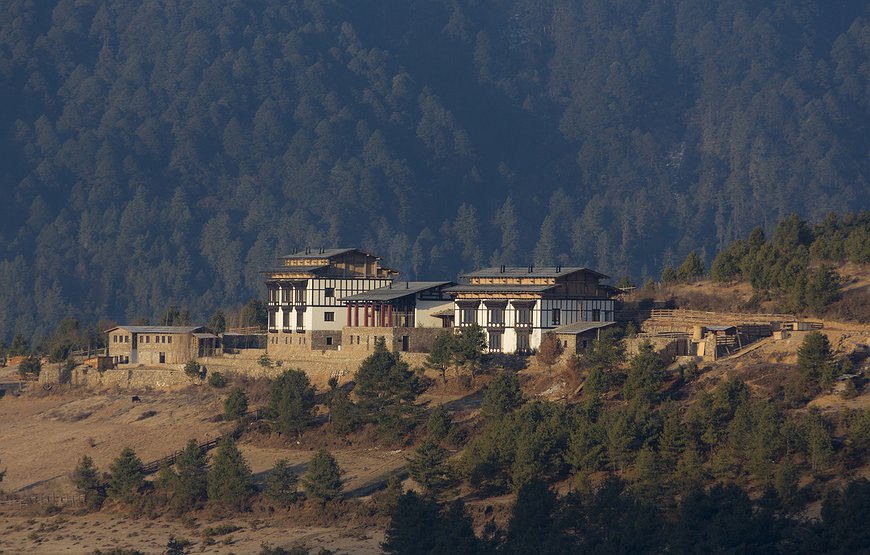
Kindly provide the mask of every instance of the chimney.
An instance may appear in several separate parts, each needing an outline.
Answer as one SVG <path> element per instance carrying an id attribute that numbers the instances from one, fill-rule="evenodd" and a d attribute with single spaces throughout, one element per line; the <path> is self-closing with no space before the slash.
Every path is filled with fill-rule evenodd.
<path id="1" fill-rule="evenodd" d="M 325 251 L 325 247 L 322 246 L 320 249 L 319 254 L 323 254 Z"/>
<path id="2" fill-rule="evenodd" d="M 504 265 L 503 264 L 500 268 L 501 273 L 505 273 L 506 269 L 506 266 Z"/>
<path id="3" fill-rule="evenodd" d="M 556 269 L 556 273 L 560 273 L 561 271 L 561 265 L 557 265 Z"/>
<path id="4" fill-rule="evenodd" d="M 311 252 L 311 248 L 309 245 L 305 250 L 305 254 L 310 254 Z"/>
<path id="5" fill-rule="evenodd" d="M 392 289 L 392 281 L 388 284 L 388 288 L 391 289 Z"/>
<path id="6" fill-rule="evenodd" d="M 406 282 L 406 289 L 409 289 L 410 282 Z"/>
<path id="7" fill-rule="evenodd" d="M 532 273 L 533 271 L 534 266 L 532 265 L 531 264 L 528 268 L 528 273 Z"/>

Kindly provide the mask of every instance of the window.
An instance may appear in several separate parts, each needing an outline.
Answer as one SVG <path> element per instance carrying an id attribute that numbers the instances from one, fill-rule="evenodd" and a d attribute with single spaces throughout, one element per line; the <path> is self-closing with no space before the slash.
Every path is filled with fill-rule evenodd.
<path id="1" fill-rule="evenodd" d="M 327 336 L 326 339 L 326 345 L 328 346 L 332 346 L 333 344 L 333 339 L 331 336 Z"/>
<path id="2" fill-rule="evenodd" d="M 304 313 L 302 312 L 297 312 L 297 316 L 296 323 L 297 328 L 303 328 L 304 326 Z"/>
<path id="3" fill-rule="evenodd" d="M 328 298 L 334 298 L 334 295 L 335 291 L 333 287 L 326 287 L 325 290 L 325 297 Z"/>
<path id="4" fill-rule="evenodd" d="M 165 364 L 166 360 L 165 352 L 160 352 L 159 355 L 159 363 L 161 364 Z"/>
<path id="5" fill-rule="evenodd" d="M 502 333 L 495 333 L 491 332 L 489 335 L 489 351 L 501 351 L 502 347 Z"/>
<path id="6" fill-rule="evenodd" d="M 144 343 L 150 343 L 150 336 L 146 335 L 144 337 L 143 335 L 144 341 Z"/>
<path id="7" fill-rule="evenodd" d="M 475 309 L 472 307 L 466 307 L 462 308 L 461 315 L 461 322 L 464 324 L 471 324 L 476 321 L 475 314 Z"/>
<path id="8" fill-rule="evenodd" d="M 504 325 L 504 316 L 502 308 L 490 308 L 488 311 L 489 321 L 489 325 L 494 326 Z"/>
<path id="9" fill-rule="evenodd" d="M 561 312 L 559 308 L 553 308 L 551 311 L 551 320 L 552 325 L 560 325 L 561 317 Z"/>
<path id="10" fill-rule="evenodd" d="M 285 309 L 282 313 L 283 327 L 285 328 L 289 328 L 291 324 L 290 321 L 290 313 L 289 311 Z"/>
<path id="11" fill-rule="evenodd" d="M 325 312 L 324 315 L 324 321 L 327 322 L 332 322 L 334 321 L 335 313 L 330 311 L 331 312 Z"/>
<path id="12" fill-rule="evenodd" d="M 530 336 L 528 332 L 521 332 L 517 334 L 517 350 L 521 352 L 526 352 L 530 350 Z"/>
<path id="13" fill-rule="evenodd" d="M 596 321 L 596 322 L 601 320 L 601 311 L 598 309 L 594 309 L 590 312 L 592 312 L 592 316 L 591 321 Z"/>
<path id="14" fill-rule="evenodd" d="M 271 311 L 270 310 L 269 315 L 268 324 L 270 328 L 274 328 L 275 326 L 275 312 Z"/>
<path id="15" fill-rule="evenodd" d="M 531 309 L 528 307 L 520 307 L 516 309 L 516 318 L 517 324 L 524 324 L 526 325 L 531 324 Z"/>
<path id="16" fill-rule="evenodd" d="M 112 343 L 113 341 L 113 343 L 117 343 L 118 341 L 117 342 L 118 337 L 117 335 L 113 335 Z"/>
<path id="17" fill-rule="evenodd" d="M 130 337 L 131 336 L 124 336 L 124 341 L 125 343 L 129 343 Z"/>
<path id="18" fill-rule="evenodd" d="M 167 343 L 171 344 L 172 342 L 172 336 L 168 336 Z"/>

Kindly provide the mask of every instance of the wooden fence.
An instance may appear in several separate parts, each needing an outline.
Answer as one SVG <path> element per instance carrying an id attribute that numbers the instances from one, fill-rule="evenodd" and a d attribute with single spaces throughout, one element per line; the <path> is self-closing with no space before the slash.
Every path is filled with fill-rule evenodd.
<path id="1" fill-rule="evenodd" d="M 17 506 L 38 505 L 61 506 L 84 506 L 85 500 L 83 495 L 59 495 L 53 494 L 21 496 L 12 494 L 10 495 L 0 495 L 0 506 Z"/>
<path id="2" fill-rule="evenodd" d="M 198 447 L 201 451 L 206 452 L 217 446 L 224 438 L 229 437 L 237 438 L 241 433 L 244 428 L 263 418 L 266 413 L 261 409 L 256 409 L 243 416 L 234 430 L 216 438 L 208 440 L 198 443 Z M 143 472 L 147 475 L 156 473 L 162 465 L 170 466 L 174 464 L 182 451 L 178 450 L 165 457 L 143 464 Z"/>
<path id="3" fill-rule="evenodd" d="M 714 312 L 680 309 L 652 309 L 651 314 L 651 319 L 661 321 L 677 321 L 688 324 L 692 323 L 703 324 L 728 324 L 732 325 L 741 324 L 768 324 L 772 322 L 794 322 L 798 318 L 792 314 L 777 314 Z"/>

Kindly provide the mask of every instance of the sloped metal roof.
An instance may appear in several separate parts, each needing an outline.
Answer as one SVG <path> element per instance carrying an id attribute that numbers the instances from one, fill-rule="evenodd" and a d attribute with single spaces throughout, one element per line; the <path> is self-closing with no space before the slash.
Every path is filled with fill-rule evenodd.
<path id="1" fill-rule="evenodd" d="M 341 298 L 342 301 L 374 301 L 385 302 L 416 294 L 427 290 L 445 286 L 453 285 L 455 282 L 445 281 L 422 281 L 418 282 L 394 282 L 389 286 L 379 288 Z"/>
<path id="2" fill-rule="evenodd" d="M 119 329 L 135 333 L 171 334 L 181 334 L 192 333 L 203 329 L 203 326 L 136 326 L 120 325 L 104 331 L 106 333 Z"/>
<path id="3" fill-rule="evenodd" d="M 583 321 L 558 327 L 550 331 L 557 334 L 570 334 L 574 335 L 597 329 L 611 326 L 616 324 L 616 322 L 592 322 Z"/>
<path id="4" fill-rule="evenodd" d="M 520 284 L 514 285 L 496 284 L 498 285 L 480 284 L 465 284 L 447 288 L 446 287 L 445 292 L 450 293 L 479 292 L 491 292 L 500 293 L 504 292 L 541 293 L 557 287 L 556 285 L 526 285 Z"/>
<path id="5" fill-rule="evenodd" d="M 464 275 L 459 277 L 528 277 L 532 278 L 539 277 L 559 277 L 577 272 L 587 272 L 601 279 L 607 279 L 609 276 L 593 270 L 583 267 L 546 267 L 527 266 L 523 267 L 505 267 L 504 271 L 499 267 L 494 267 L 484 268 Z"/>

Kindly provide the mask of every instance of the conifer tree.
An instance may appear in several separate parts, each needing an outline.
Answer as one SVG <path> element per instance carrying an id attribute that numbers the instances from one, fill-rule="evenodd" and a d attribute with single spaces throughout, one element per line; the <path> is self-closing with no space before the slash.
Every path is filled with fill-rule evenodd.
<path id="1" fill-rule="evenodd" d="M 224 509 L 233 510 L 243 510 L 248 507 L 249 499 L 253 489 L 253 480 L 250 468 L 231 437 L 226 437 L 220 444 L 207 475 L 207 489 L 208 501 L 210 505 Z"/>
<path id="2" fill-rule="evenodd" d="M 422 498 L 412 491 L 401 494 L 392 513 L 390 523 L 385 533 L 385 539 L 381 546 L 385 553 L 397 555 L 434 553 L 439 522 L 438 505 L 431 499 Z"/>
<path id="3" fill-rule="evenodd" d="M 342 491 L 341 471 L 336 461 L 327 450 L 322 449 L 310 460 L 303 482 L 306 493 L 311 497 L 321 503 L 330 501 L 339 497 Z"/>
<path id="4" fill-rule="evenodd" d="M 84 496 L 85 506 L 90 510 L 99 510 L 102 505 L 105 498 L 105 486 L 100 479 L 100 475 L 90 456 L 85 455 L 80 460 L 72 475 L 72 481 L 78 493 Z"/>
<path id="5" fill-rule="evenodd" d="M 266 487 L 264 492 L 267 497 L 282 506 L 287 507 L 291 505 L 297 501 L 298 497 L 297 489 L 299 480 L 297 475 L 293 471 L 289 462 L 285 459 L 276 460 L 275 466 L 272 471 L 266 478 Z"/>
<path id="6" fill-rule="evenodd" d="M 141 460 L 137 457 L 133 449 L 126 446 L 110 466 L 110 476 L 108 484 L 108 493 L 110 497 L 117 499 L 125 503 L 132 503 L 139 489 L 144 484 L 144 474 Z"/>
<path id="7" fill-rule="evenodd" d="M 481 407 L 481 413 L 487 421 L 496 421 L 522 404 L 524 401 L 516 373 L 509 370 L 503 370 L 491 382 L 485 392 Z"/>
<path id="8" fill-rule="evenodd" d="M 311 385 L 306 373 L 301 370 L 287 370 L 274 380 L 271 386 L 271 395 L 269 407 L 269 412 L 275 420 L 275 426 L 280 433 L 287 435 L 299 435 L 307 424 L 313 413 L 315 390 Z"/>
<path id="9" fill-rule="evenodd" d="M 236 387 L 231 390 L 224 402 L 224 418 L 227 420 L 235 420 L 240 418 L 246 414 L 248 410 L 248 401 L 247 396 L 241 388 Z"/>
<path id="10" fill-rule="evenodd" d="M 426 494 L 437 495 L 444 491 L 449 486 L 451 479 L 451 471 L 448 461 L 448 453 L 437 442 L 430 438 L 426 438 L 407 461 L 408 470 L 410 475 L 423 489 Z"/>
<path id="11" fill-rule="evenodd" d="M 207 468 L 205 452 L 198 445 L 195 439 L 191 439 L 175 461 L 176 471 L 171 487 L 172 491 L 171 505 L 176 512 L 181 513 L 197 508 L 207 495 Z"/>
<path id="12" fill-rule="evenodd" d="M 811 380 L 824 390 L 829 389 L 833 383 L 834 373 L 834 361 L 829 340 L 825 334 L 817 331 L 813 331 L 807 334 L 798 350 L 798 364 L 807 379 Z"/>

